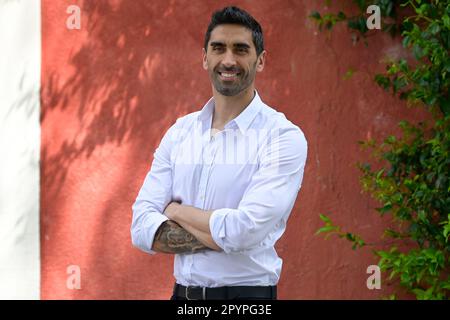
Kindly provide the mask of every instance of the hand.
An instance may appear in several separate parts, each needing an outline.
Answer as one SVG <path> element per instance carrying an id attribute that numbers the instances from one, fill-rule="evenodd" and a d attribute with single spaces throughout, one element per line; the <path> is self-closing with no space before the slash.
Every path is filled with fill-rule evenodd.
<path id="1" fill-rule="evenodd" d="M 180 203 L 176 202 L 171 202 L 166 208 L 164 211 L 164 214 L 171 220 L 175 220 L 175 217 L 178 210 L 181 205 Z"/>

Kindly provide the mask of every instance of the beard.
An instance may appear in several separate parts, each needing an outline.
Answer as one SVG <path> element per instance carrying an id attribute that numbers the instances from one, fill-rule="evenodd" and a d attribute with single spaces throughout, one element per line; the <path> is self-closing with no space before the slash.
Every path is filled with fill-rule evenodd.
<path id="1" fill-rule="evenodd" d="M 221 71 L 226 72 L 238 72 L 237 79 L 233 81 L 225 81 L 221 80 L 218 71 L 219 67 L 214 68 L 213 70 L 209 72 L 210 78 L 214 87 L 216 91 L 225 96 L 235 96 L 239 94 L 250 86 L 253 82 L 255 78 L 256 72 L 256 61 L 247 73 L 244 69 L 236 68 L 220 68 Z"/>

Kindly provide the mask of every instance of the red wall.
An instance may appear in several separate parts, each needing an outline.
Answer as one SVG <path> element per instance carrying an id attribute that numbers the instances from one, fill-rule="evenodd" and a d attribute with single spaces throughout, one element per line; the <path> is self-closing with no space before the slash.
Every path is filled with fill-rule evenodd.
<path id="1" fill-rule="evenodd" d="M 132 247 L 130 237 L 131 207 L 152 161 L 153 152 L 165 131 L 180 116 L 200 109 L 212 93 L 208 78 L 200 63 L 203 37 L 212 11 L 229 4 L 225 1 L 187 0 L 168 1 L 164 0 L 106 1 L 42 0 L 42 130 L 41 175 L 41 291 L 43 299 L 168 299 L 174 281 L 172 270 L 173 257 L 169 255 L 150 256 Z M 375 299 L 392 291 L 392 285 L 382 282 L 382 290 L 368 290 L 366 286 L 366 266 L 377 263 L 369 250 L 353 251 L 349 242 L 313 235 L 320 226 L 319 213 L 330 213 L 335 221 L 362 235 L 370 242 L 379 242 L 384 223 L 373 210 L 376 205 L 366 194 L 361 194 L 356 163 L 368 157 L 360 151 L 357 141 L 370 137 L 383 137 L 393 131 L 399 120 L 413 112 L 377 87 L 372 80 L 374 72 L 384 70 L 382 58 L 403 54 L 399 41 L 382 34 L 370 38 L 368 48 L 361 43 L 352 46 L 351 37 L 344 27 L 337 27 L 332 34 L 319 33 L 307 16 L 314 9 L 324 10 L 323 1 L 233 1 L 252 13 L 263 26 L 268 54 L 266 70 L 257 79 L 257 87 L 263 99 L 301 127 L 308 139 L 309 151 L 304 181 L 285 234 L 276 246 L 285 262 L 279 286 L 279 297 L 283 299 Z M 66 29 L 67 7 L 73 3 L 81 7 L 81 30 Z M 77 264 L 81 270 L 81 290 L 67 289 L 67 268 Z M 344 81 L 343 76 L 350 67 L 358 72 L 350 79 Z"/>

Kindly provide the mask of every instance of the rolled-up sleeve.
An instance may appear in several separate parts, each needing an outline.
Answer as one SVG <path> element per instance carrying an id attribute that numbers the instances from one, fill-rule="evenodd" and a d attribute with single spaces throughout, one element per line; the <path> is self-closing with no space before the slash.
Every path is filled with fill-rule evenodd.
<path id="1" fill-rule="evenodd" d="M 179 130 L 178 120 L 165 134 L 154 154 L 154 158 L 150 170 L 147 175 L 135 201 L 132 207 L 133 214 L 132 221 L 131 230 L 132 245 L 147 253 L 154 254 L 155 252 L 151 250 L 155 234 L 161 224 L 169 219 L 162 213 L 172 198 L 172 173 L 170 157 L 172 148 L 177 139 L 177 130 Z"/>
<path id="2" fill-rule="evenodd" d="M 260 245 L 282 219 L 287 219 L 293 207 L 301 186 L 307 155 L 307 142 L 303 133 L 298 127 L 284 129 L 277 129 L 270 136 L 267 143 L 261 149 L 259 159 L 259 168 L 252 178 L 237 208 L 221 208 L 213 211 L 209 221 L 210 231 L 213 239 L 226 253 L 235 252 L 244 252 Z"/>

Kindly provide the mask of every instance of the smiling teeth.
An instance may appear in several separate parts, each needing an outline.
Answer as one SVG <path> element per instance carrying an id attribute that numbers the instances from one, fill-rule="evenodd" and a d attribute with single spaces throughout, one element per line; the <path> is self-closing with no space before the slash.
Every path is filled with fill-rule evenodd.
<path id="1" fill-rule="evenodd" d="M 221 75 L 225 77 L 233 77 L 237 74 L 222 73 Z"/>

